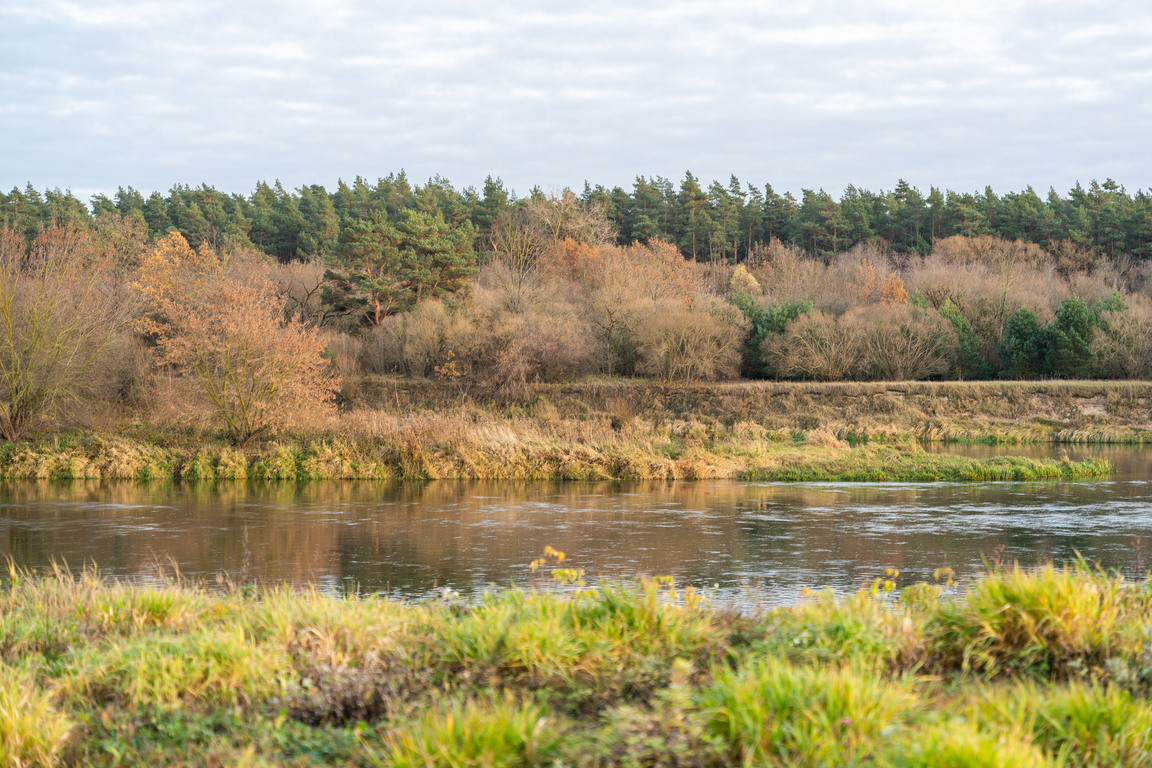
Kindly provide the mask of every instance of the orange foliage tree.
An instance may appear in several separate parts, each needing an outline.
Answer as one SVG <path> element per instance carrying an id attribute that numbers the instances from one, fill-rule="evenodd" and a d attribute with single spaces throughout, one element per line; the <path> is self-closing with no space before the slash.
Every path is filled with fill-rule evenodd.
<path id="1" fill-rule="evenodd" d="M 880 299 L 887 304 L 906 304 L 909 300 L 909 295 L 905 287 L 903 280 L 897 272 L 893 271 L 889 275 L 881 291 Z"/>
<path id="2" fill-rule="evenodd" d="M 316 329 L 286 317 L 275 288 L 253 254 L 235 253 L 222 259 L 209 249 L 192 250 L 177 232 L 159 241 L 142 259 L 138 287 L 150 311 L 139 327 L 157 341 L 158 361 L 192 376 L 209 400 L 233 441 L 241 445 L 286 425 L 306 411 L 328 410 L 339 383 L 327 371 L 324 340 Z"/>

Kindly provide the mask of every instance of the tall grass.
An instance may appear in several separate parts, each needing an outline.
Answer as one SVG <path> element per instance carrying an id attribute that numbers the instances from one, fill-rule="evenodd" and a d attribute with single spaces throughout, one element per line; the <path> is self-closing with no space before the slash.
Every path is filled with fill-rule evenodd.
<path id="1" fill-rule="evenodd" d="M 76 724 L 72 719 L 57 709 L 52 692 L 41 688 L 32 673 L 0 664 L 0 764 L 17 768 L 47 768 L 56 765 Z"/>
<path id="2" fill-rule="evenodd" d="M 1152 659 L 1145 627 L 1151 626 L 1149 586 L 1086 567 L 993 570 L 962 593 L 925 586 L 905 588 L 899 599 L 881 576 L 874 587 L 840 599 L 828 593 L 764 613 L 738 614 L 666 579 L 589 586 L 555 562 L 560 579 L 544 580 L 533 591 L 501 590 L 474 604 L 452 598 L 412 604 L 374 598 L 328 598 L 314 591 L 216 590 L 185 584 L 141 588 L 63 571 L 38 577 L 15 572 L 0 596 L 0 757 L 5 765 L 202 765 L 569 766 L 866 765 L 889 766 L 1148 766 L 1152 736 Z"/>

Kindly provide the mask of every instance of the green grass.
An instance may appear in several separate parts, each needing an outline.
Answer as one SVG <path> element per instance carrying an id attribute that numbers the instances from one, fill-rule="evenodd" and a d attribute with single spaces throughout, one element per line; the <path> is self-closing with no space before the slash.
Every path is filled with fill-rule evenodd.
<path id="1" fill-rule="evenodd" d="M 1103 459 L 1080 461 L 1002 457 L 980 459 L 926 452 L 918 441 L 905 439 L 863 441 L 853 446 L 826 429 L 785 438 L 742 424 L 734 428 L 717 429 L 709 436 L 675 427 L 657 440 L 628 440 L 614 436 L 599 442 L 562 443 L 560 438 L 519 438 L 501 433 L 485 441 L 464 437 L 454 442 L 437 432 L 428 434 L 424 442 L 375 440 L 333 440 L 323 437 L 288 437 L 242 450 L 208 439 L 164 445 L 126 436 L 110 437 L 79 433 L 0 450 L 0 477 L 18 479 L 108 479 L 201 482 L 236 480 L 287 482 L 329 479 L 509 479 L 532 480 L 689 479 L 733 478 L 780 481 L 962 481 L 1071 479 L 1107 475 L 1112 469 Z"/>
<path id="2" fill-rule="evenodd" d="M 1152 761 L 1152 650 L 1152 591 L 1147 584 L 1081 566 L 994 570 L 962 592 L 947 584 L 906 587 L 898 600 L 886 576 L 855 596 L 811 595 L 797 605 L 751 615 L 735 613 L 667 580 L 499 591 L 474 604 L 327 597 L 282 589 L 211 592 L 195 586 L 133 587 L 62 572 L 37 578 L 15 572 L 0 599 L 0 763 L 5 765 L 214 766 L 656 766 L 786 765 L 965 766 L 1149 766 Z"/>
<path id="3" fill-rule="evenodd" d="M 935 482 L 1068 480 L 1108 475 L 1112 470 L 1111 465 L 1104 459 L 1092 459 L 1081 461 L 1004 457 L 977 459 L 954 455 L 931 453 L 912 447 L 864 445 L 849 450 L 799 455 L 789 460 L 779 461 L 776 465 L 751 468 L 744 473 L 743 480 L 763 481 Z"/>

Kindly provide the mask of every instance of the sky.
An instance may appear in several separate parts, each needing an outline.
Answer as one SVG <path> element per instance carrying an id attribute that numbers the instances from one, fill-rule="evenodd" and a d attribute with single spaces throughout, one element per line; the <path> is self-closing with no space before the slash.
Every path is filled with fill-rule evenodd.
<path id="1" fill-rule="evenodd" d="M 1074 183 L 1113 178 L 1131 190 L 1152 188 L 1152 4 L 1144 0 L 875 0 L 644 2 L 629 0 L 452 2 L 447 0 L 181 0 L 0 0 L 0 187 L 69 188 L 83 198 L 129 185 L 147 193 L 181 183 L 249 194 L 259 179 L 293 188 L 405 171 L 417 183 L 439 174 L 460 187 L 481 186 L 489 173 L 524 195 L 533 185 L 549 191 L 592 184 L 631 186 L 637 175 L 728 180 L 730 175 L 779 190 L 823 189 L 838 196 L 849 183 L 879 192 L 904 179 L 921 188 L 1067 191 Z"/>

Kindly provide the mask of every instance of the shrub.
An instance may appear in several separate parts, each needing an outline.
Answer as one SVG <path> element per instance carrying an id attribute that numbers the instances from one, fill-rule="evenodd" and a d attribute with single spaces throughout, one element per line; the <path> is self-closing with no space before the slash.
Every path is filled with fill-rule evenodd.
<path id="1" fill-rule="evenodd" d="M 686 308 L 675 302 L 651 302 L 641 311 L 636 330 L 636 342 L 638 357 L 638 372 L 668 381 L 683 381 L 729 379 L 738 376 L 741 359 L 741 343 L 746 333 L 747 323 L 734 306 L 715 302 L 700 308 Z"/>
<path id="2" fill-rule="evenodd" d="M 451 354 L 459 355 L 470 331 L 474 332 L 473 320 L 460 311 L 438 300 L 430 300 L 419 305 L 410 312 L 384 318 L 380 324 L 371 330 L 366 344 L 365 363 L 368 370 L 378 373 L 399 373 L 412 376 L 433 376 L 436 365 L 443 365 Z"/>
<path id="3" fill-rule="evenodd" d="M 857 309 L 842 317 L 839 323 L 857 325 L 864 337 L 860 366 L 856 377 L 880 380 L 919 380 L 941 376 L 947 372 L 958 348 L 957 336 L 950 323 L 934 310 L 903 304 L 889 304 Z"/>
<path id="4" fill-rule="evenodd" d="M 328 374 L 324 340 L 316 329 L 295 321 L 286 321 L 273 285 L 263 277 L 258 258 L 246 253 L 230 254 L 223 263 L 212 251 L 194 252 L 177 232 L 172 234 L 147 255 L 141 270 L 139 288 L 152 311 L 141 326 L 156 339 L 159 361 L 191 376 L 208 399 L 232 440 L 241 446 L 257 436 L 267 434 L 307 412 L 327 409 L 339 383 Z"/>
<path id="5" fill-rule="evenodd" d="M 865 336 L 858 327 L 850 323 L 841 322 L 833 316 L 817 311 L 802 315 L 790 325 L 782 336 L 769 336 L 762 345 L 762 354 L 766 363 L 782 377 L 831 381 L 848 379 L 857 371 L 864 351 Z"/>
<path id="6" fill-rule="evenodd" d="M 20 439 L 33 427 L 56 415 L 62 405 L 78 400 L 92 382 L 106 352 L 132 320 L 135 304 L 123 289 L 114 257 L 98 249 L 89 234 L 71 227 L 52 227 L 42 230 L 30 245 L 13 229 L 0 230 L 0 437 L 13 442 Z"/>
<path id="7" fill-rule="evenodd" d="M 531 311 L 520 313 L 508 312 L 497 305 L 478 311 L 472 332 L 459 352 L 459 358 L 472 379 L 505 395 L 521 397 L 530 383 L 568 380 L 594 371 L 594 350 L 592 329 L 572 304 L 556 301 Z"/>
<path id="8" fill-rule="evenodd" d="M 1100 375 L 1111 378 L 1132 379 L 1152 379 L 1152 310 L 1142 305 L 1128 312 L 1113 310 L 1103 312 L 1100 317 L 1101 327 L 1094 336 L 1090 348 L 1093 358 L 1093 368 Z"/>

